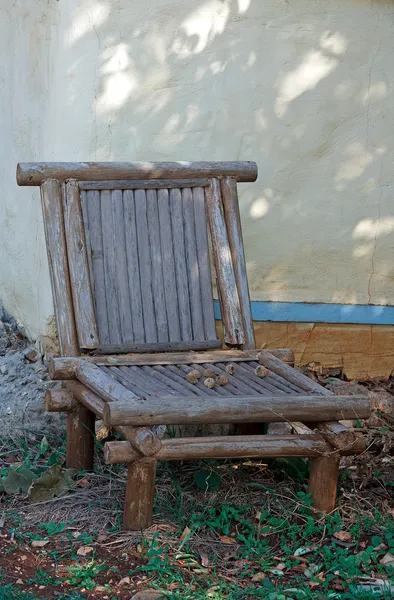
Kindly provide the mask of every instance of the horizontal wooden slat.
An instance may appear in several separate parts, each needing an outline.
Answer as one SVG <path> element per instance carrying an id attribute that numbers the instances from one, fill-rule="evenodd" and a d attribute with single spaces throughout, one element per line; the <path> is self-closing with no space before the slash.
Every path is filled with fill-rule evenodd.
<path id="1" fill-rule="evenodd" d="M 313 457 L 332 452 L 330 445 L 318 434 L 302 435 L 276 435 L 230 436 L 171 439 L 162 440 L 161 448 L 154 457 L 159 460 L 181 460 L 209 458 L 261 458 L 297 456 L 302 457 Z M 130 442 L 118 441 L 105 443 L 104 450 L 106 464 L 118 464 L 130 462 L 135 460 L 135 452 Z"/>
<path id="2" fill-rule="evenodd" d="M 197 178 L 193 179 L 169 179 L 147 180 L 118 180 L 96 181 L 80 181 L 79 186 L 81 190 L 100 190 L 105 189 L 110 190 L 114 189 L 118 190 L 129 189 L 167 189 L 189 187 L 206 187 L 209 183 L 209 179 L 205 178 Z"/>
<path id="3" fill-rule="evenodd" d="M 127 390 L 118 384 L 121 389 L 111 390 L 111 398 L 115 401 L 106 405 L 104 411 L 104 421 L 110 425 L 127 425 L 144 426 L 160 424 L 173 425 L 195 423 L 275 422 L 284 421 L 318 422 L 351 419 L 361 419 L 368 418 L 370 414 L 370 404 L 367 396 L 334 396 L 330 398 L 316 395 L 306 396 L 297 395 L 251 396 L 208 396 L 204 398 L 194 396 L 135 398 L 127 396 Z M 97 393 L 104 387 L 98 377 L 93 380 L 85 378 L 84 383 Z"/>
<path id="4" fill-rule="evenodd" d="M 17 167 L 17 185 L 38 186 L 46 179 L 51 178 L 63 181 L 70 179 L 75 179 L 79 181 L 120 180 L 132 179 L 136 180 L 147 179 L 168 179 L 206 177 L 232 177 L 242 182 L 254 182 L 257 177 L 257 166 L 255 162 L 246 161 L 222 162 L 183 162 L 82 162 L 76 163 L 58 162 L 40 163 L 36 162 L 30 163 L 19 163 Z"/>
<path id="5" fill-rule="evenodd" d="M 185 342 L 181 341 L 173 342 L 156 342 L 152 343 L 130 344 L 106 345 L 100 346 L 94 350 L 94 355 L 104 355 L 121 353 L 126 354 L 130 352 L 146 353 L 159 352 L 166 352 L 188 350 L 200 350 L 220 348 L 222 344 L 220 340 L 207 340 L 203 341 L 191 341 Z"/>

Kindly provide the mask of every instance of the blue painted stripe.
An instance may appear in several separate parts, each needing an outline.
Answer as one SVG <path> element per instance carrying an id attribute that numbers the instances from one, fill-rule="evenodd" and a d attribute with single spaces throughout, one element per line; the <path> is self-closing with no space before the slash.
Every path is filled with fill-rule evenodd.
<path id="1" fill-rule="evenodd" d="M 253 320 L 258 321 L 291 322 L 310 322 L 360 324 L 394 325 L 394 306 L 362 305 L 353 305 L 339 304 L 274 302 L 254 301 L 251 303 Z M 215 301 L 215 318 L 220 319 L 220 309 L 218 301 Z"/>

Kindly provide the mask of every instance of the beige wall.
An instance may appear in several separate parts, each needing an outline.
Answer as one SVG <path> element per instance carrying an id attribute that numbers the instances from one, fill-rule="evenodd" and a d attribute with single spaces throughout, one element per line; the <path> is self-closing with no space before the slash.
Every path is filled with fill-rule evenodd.
<path id="1" fill-rule="evenodd" d="M 112 0 L 16 0 L 0 14 L 0 68 L 4 78 L 0 100 L 2 194 L 0 198 L 0 297 L 34 338 L 44 330 L 52 309 L 38 193 L 35 189 L 15 187 L 16 161 L 45 160 L 256 160 L 259 166 L 259 182 L 242 186 L 241 207 L 252 296 L 254 300 L 394 304 L 394 216 L 392 197 L 394 122 L 393 96 L 394 74 L 393 32 L 394 8 L 391 1 L 327 0 Z"/>

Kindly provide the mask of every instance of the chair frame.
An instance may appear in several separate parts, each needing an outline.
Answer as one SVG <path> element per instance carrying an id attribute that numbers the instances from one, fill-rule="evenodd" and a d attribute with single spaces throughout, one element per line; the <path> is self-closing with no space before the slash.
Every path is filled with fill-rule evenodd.
<path id="1" fill-rule="evenodd" d="M 333 394 L 294 369 L 294 357 L 290 349 L 256 350 L 253 328 L 237 192 L 237 182 L 254 182 L 257 177 L 257 166 L 252 162 L 138 163 L 19 163 L 17 170 L 17 183 L 23 186 L 40 186 L 43 217 L 60 351 L 60 357 L 50 359 L 50 373 L 53 380 L 63 381 L 63 388 L 47 391 L 45 398 L 46 410 L 67 412 L 67 467 L 90 471 L 93 467 L 95 419 L 100 418 L 120 432 L 125 441 L 106 442 L 104 449 L 107 464 L 128 464 L 124 520 L 125 529 L 137 530 L 151 526 L 157 460 L 181 460 L 201 458 L 217 458 L 303 456 L 311 458 L 309 488 L 316 511 L 328 513 L 334 509 L 340 456 L 362 452 L 365 448 L 364 436 L 347 428 L 339 420 L 368 418 L 371 406 L 366 396 L 339 397 Z M 168 188 L 180 185 L 206 187 L 205 198 L 224 332 L 224 339 L 229 349 L 194 349 L 191 343 L 175 345 L 171 352 L 163 352 L 160 344 L 148 344 L 137 350 L 124 347 L 125 354 L 99 354 L 92 297 L 86 283 L 78 278 L 84 251 L 69 231 L 80 231 L 84 240 L 83 225 L 78 209 L 79 189 L 116 189 L 120 184 L 128 188 Z M 205 365 L 220 362 L 241 362 L 256 360 L 299 390 L 295 395 L 249 396 L 222 396 L 219 403 L 208 398 L 189 415 L 184 409 L 178 410 L 182 397 L 162 410 L 162 397 L 150 399 L 149 410 L 144 412 L 138 398 L 104 372 L 102 366 L 177 365 L 195 363 Z M 183 424 L 188 423 L 238 423 L 240 435 L 195 438 L 161 439 L 161 424 Z M 269 435 L 250 435 L 250 425 L 258 422 L 281 423 L 280 429 L 272 427 Z M 190 405 L 191 397 L 182 399 Z M 89 343 L 95 352 L 89 354 Z"/>

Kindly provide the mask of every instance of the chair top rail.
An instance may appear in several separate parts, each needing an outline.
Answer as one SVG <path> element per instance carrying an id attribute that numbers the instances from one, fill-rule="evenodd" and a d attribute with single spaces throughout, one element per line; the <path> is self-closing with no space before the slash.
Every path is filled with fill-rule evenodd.
<path id="1" fill-rule="evenodd" d="M 113 180 L 175 179 L 203 177 L 209 177 L 220 178 L 231 177 L 240 182 L 254 182 L 257 178 L 257 166 L 255 162 L 250 161 L 194 162 L 181 161 L 177 162 L 82 162 L 71 163 L 63 162 L 39 163 L 18 163 L 17 168 L 17 183 L 21 186 L 39 186 L 47 179 L 54 179 L 63 182 L 69 179 L 94 181 Z"/>

